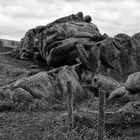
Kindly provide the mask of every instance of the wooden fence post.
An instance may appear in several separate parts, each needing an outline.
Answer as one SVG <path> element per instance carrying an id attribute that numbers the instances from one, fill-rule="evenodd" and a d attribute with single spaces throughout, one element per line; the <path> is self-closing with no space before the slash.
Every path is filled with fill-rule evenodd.
<path id="1" fill-rule="evenodd" d="M 105 116 L 105 106 L 106 92 L 104 90 L 100 90 L 99 93 L 99 107 L 98 114 L 99 112 L 98 117 L 98 140 L 104 140 L 104 130 Z"/>
<path id="2" fill-rule="evenodd" d="M 69 126 L 70 131 L 71 130 L 73 126 L 73 97 L 72 86 L 70 81 L 67 81 L 67 85 L 68 99 L 68 112 Z"/>

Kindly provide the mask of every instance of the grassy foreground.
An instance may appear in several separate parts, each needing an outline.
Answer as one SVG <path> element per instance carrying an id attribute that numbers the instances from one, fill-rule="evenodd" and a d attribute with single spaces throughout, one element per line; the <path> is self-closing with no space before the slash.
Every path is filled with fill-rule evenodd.
<path id="1" fill-rule="evenodd" d="M 97 117 L 88 115 L 96 122 L 91 122 L 84 117 L 79 114 L 79 118 L 74 118 L 74 123 L 73 130 L 69 131 L 68 123 L 67 110 L 66 106 L 67 102 L 62 103 L 58 101 L 50 100 L 48 101 L 36 99 L 32 102 L 23 102 L 21 103 L 17 101 L 13 102 L 14 101 L 8 101 L 4 100 L 5 97 L 1 95 L 0 104 L 0 140 L 97 140 Z M 12 58 L 8 56 L 2 55 L 0 58 L 0 87 L 7 85 L 18 79 L 28 75 L 32 75 L 41 69 L 44 70 L 47 69 L 44 63 L 37 63 L 18 60 Z M 98 111 L 98 98 L 92 97 L 85 101 L 80 105 L 74 108 L 75 111 L 82 108 L 87 110 Z M 139 140 L 140 135 L 132 135 L 125 133 L 121 136 L 117 135 L 109 135 L 108 132 L 105 132 L 105 140 Z M 105 111 L 112 111 L 112 112 L 117 110 L 119 106 L 117 105 L 107 107 Z M 40 69 L 32 69 L 32 67 L 39 67 Z M 9 93 L 6 94 L 9 96 Z"/>

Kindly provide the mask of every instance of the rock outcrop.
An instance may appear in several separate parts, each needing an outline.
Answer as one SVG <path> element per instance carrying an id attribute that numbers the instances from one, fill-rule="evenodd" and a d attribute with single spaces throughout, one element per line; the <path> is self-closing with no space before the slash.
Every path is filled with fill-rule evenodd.
<path id="1" fill-rule="evenodd" d="M 47 72 L 40 72 L 32 76 L 31 76 L 18 80 L 13 84 L 12 89 L 14 90 L 18 88 L 22 88 L 23 89 L 29 93 L 35 98 L 43 98 L 48 99 L 53 98 L 64 101 L 65 100 L 67 99 L 67 81 L 71 81 L 73 93 L 74 95 L 74 102 L 77 103 L 78 103 L 87 98 L 87 96 L 85 92 L 83 90 L 82 86 L 78 80 L 79 78 L 77 74 L 71 66 L 65 66 L 63 67 L 57 68 Z M 27 93 L 26 94 L 27 96 Z"/>
<path id="2" fill-rule="evenodd" d="M 140 33 L 138 33 L 134 35 L 131 37 L 125 34 L 123 34 L 121 33 L 116 35 L 112 38 L 108 38 L 101 42 L 99 46 L 100 48 L 100 58 L 103 65 L 103 67 L 99 70 L 105 73 L 105 69 L 110 69 L 110 71 L 108 72 L 108 76 L 109 75 L 116 79 L 124 81 L 127 77 L 129 75 L 140 70 L 139 55 L 140 57 L 140 50 L 139 46 L 140 42 Z"/>
<path id="3" fill-rule="evenodd" d="M 96 25 L 92 23 L 90 23 L 92 17 L 88 16 L 83 17 L 83 13 L 79 11 L 79 13 L 68 16 L 58 19 L 51 23 L 46 25 L 47 26 L 40 26 L 30 30 L 26 33 L 24 38 L 21 39 L 20 43 L 14 53 L 12 53 L 21 59 L 28 59 L 26 60 L 33 58 L 38 59 L 45 60 L 49 66 L 61 66 L 65 64 L 74 64 L 76 63 L 75 58 L 77 57 L 74 50 L 75 44 L 84 44 L 89 42 L 90 41 L 94 41 L 96 42 L 102 40 L 102 36 L 99 31 Z"/>
<path id="4" fill-rule="evenodd" d="M 48 66 L 58 67 L 65 65 L 73 65 L 77 63 L 81 62 L 89 68 L 94 73 L 100 73 L 111 77 L 117 80 L 122 81 L 126 80 L 127 76 L 135 72 L 140 70 L 140 59 L 139 61 L 140 55 L 140 33 L 136 33 L 131 37 L 125 34 L 121 33 L 118 34 L 113 37 L 110 37 L 105 34 L 103 35 L 100 34 L 99 30 L 95 24 L 91 23 L 91 16 L 83 16 L 83 12 L 78 12 L 80 13 L 70 15 L 56 20 L 50 23 L 45 26 L 39 26 L 35 28 L 29 30 L 21 40 L 17 48 L 14 50 L 13 55 L 21 59 L 33 59 L 37 60 L 46 61 Z"/>
<path id="5" fill-rule="evenodd" d="M 95 88 L 99 90 L 101 89 L 106 91 L 108 97 L 112 91 L 114 91 L 110 98 L 119 94 L 120 92 L 120 96 L 131 98 L 132 91 L 135 95 L 139 95 L 138 92 L 139 84 L 137 83 L 138 79 L 134 80 L 130 77 L 125 84 L 125 89 L 130 91 L 124 95 L 125 92 L 123 90 L 124 88 L 120 88 L 122 85 L 115 81 L 115 80 L 123 82 L 125 81 L 127 76 L 135 72 L 140 70 L 140 64 L 139 60 L 140 52 L 139 45 L 140 47 L 140 33 L 135 34 L 131 37 L 127 35 L 122 33 L 118 34 L 113 37 L 110 37 L 105 34 L 103 35 L 100 34 L 99 30 L 95 24 L 91 23 L 91 16 L 86 16 L 84 17 L 82 12 L 71 15 L 58 19 L 51 23 L 44 26 L 39 26 L 28 31 L 25 36 L 20 42 L 18 46 L 12 53 L 21 59 L 31 59 L 42 60 L 46 61 L 48 66 L 59 67 L 65 65 L 73 65 L 77 63 L 82 63 L 86 68 L 83 70 L 86 72 L 81 71 L 80 67 L 77 67 L 76 72 L 78 75 L 78 79 L 76 79 L 76 83 L 83 82 L 84 73 L 89 73 L 84 77 L 89 78 L 84 81 L 86 87 L 89 82 Z M 45 86 L 35 90 L 28 88 L 33 96 L 46 96 L 46 89 L 43 88 L 47 85 L 40 84 L 41 86 Z M 54 74 L 58 71 L 57 77 L 62 73 L 66 74 L 67 72 L 60 68 L 50 72 Z M 33 76 L 38 82 L 41 81 L 41 76 L 43 80 L 44 73 L 40 75 L 38 74 Z M 25 77 L 25 80 L 22 79 L 22 82 L 19 79 L 16 83 L 17 85 L 20 83 L 24 83 L 23 81 L 27 81 Z M 49 81 L 48 72 L 45 75 L 46 78 L 45 83 Z M 99 73 L 106 76 L 95 75 Z M 58 79 L 56 78 L 56 83 L 60 83 Z M 139 96 L 133 96 L 135 100 Z M 50 87 L 51 92 L 55 93 L 55 91 L 52 91 Z M 62 90 L 64 85 L 61 85 Z M 67 79 L 69 79 L 69 75 Z M 27 78 L 30 82 L 29 78 Z M 119 89 L 115 91 L 115 89 Z M 40 89 L 40 93 L 38 92 Z"/>

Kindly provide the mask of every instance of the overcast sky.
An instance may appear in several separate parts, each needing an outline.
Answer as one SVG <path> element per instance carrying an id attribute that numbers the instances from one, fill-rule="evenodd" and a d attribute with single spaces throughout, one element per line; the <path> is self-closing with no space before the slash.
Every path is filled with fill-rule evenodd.
<path id="1" fill-rule="evenodd" d="M 23 37 L 26 31 L 31 28 L 35 27 L 39 25 L 45 25 L 50 22 L 58 18 L 75 13 L 79 11 L 83 11 L 84 15 L 90 14 L 92 18 L 92 22 L 96 24 L 98 27 L 101 33 L 106 33 L 111 36 L 112 36 L 118 33 L 127 33 L 128 35 L 132 35 L 137 32 L 140 32 L 140 0 L 0 0 L 0 38 L 19 40 Z"/>

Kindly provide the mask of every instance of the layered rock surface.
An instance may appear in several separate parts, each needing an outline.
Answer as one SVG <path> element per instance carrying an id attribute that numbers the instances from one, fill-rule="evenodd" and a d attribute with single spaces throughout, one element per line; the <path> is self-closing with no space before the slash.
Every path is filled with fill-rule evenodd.
<path id="1" fill-rule="evenodd" d="M 118 77 L 119 80 L 121 80 L 124 78 L 126 79 L 129 74 L 130 76 L 130 74 L 140 70 L 140 66 L 139 59 L 140 53 L 139 49 L 140 50 L 139 46 L 140 42 L 140 33 L 137 33 L 131 37 L 125 34 L 118 34 L 113 37 L 114 38 L 109 38 L 101 42 L 100 47 L 101 51 L 101 58 L 102 62 L 105 66 L 108 70 L 108 68 L 113 69 L 109 71 L 109 75 L 112 75 L 113 78 Z M 121 76 L 123 77 L 120 77 Z"/>
<path id="2" fill-rule="evenodd" d="M 113 37 L 109 37 L 106 35 L 101 35 L 98 28 L 95 24 L 91 23 L 91 16 L 86 16 L 84 17 L 82 12 L 79 13 L 60 18 L 51 23 L 44 26 L 39 26 L 35 28 L 29 30 L 21 40 L 16 50 L 15 49 L 13 54 L 21 59 L 35 59 L 39 60 L 46 61 L 48 66 L 58 67 L 64 65 L 72 65 L 79 62 L 78 58 L 84 64 L 91 70 L 105 75 L 110 76 L 115 79 L 120 81 L 124 81 L 128 75 L 135 72 L 140 70 L 140 60 L 139 62 L 140 55 L 140 51 L 139 47 L 140 43 L 140 33 L 136 33 L 131 37 L 127 35 L 122 33 L 118 34 Z M 82 54 L 82 50 L 84 48 L 86 52 L 87 50 L 87 54 L 85 53 Z M 81 52 L 79 56 L 78 51 Z"/>
<path id="3" fill-rule="evenodd" d="M 78 80 L 78 76 L 76 72 L 74 71 L 73 67 L 68 66 L 64 66 L 47 72 L 41 72 L 29 77 L 23 78 L 19 80 L 18 80 L 13 84 L 12 89 L 14 90 L 18 88 L 21 88 L 28 92 L 35 98 L 43 98 L 48 99 L 52 98 L 62 100 L 62 101 L 67 100 L 67 81 L 71 81 L 72 87 L 72 91 L 74 95 L 74 102 L 77 103 L 87 98 L 86 92 L 85 94 L 84 92 L 81 84 Z"/>
<path id="4" fill-rule="evenodd" d="M 24 38 L 21 40 L 19 45 L 15 51 L 15 55 L 21 59 L 28 59 L 33 58 L 36 54 L 35 58 L 39 58 L 46 61 L 49 66 L 61 66 L 65 64 L 73 64 L 77 62 L 75 61 L 76 55 L 74 49 L 75 44 L 79 43 L 82 44 L 89 42 L 90 40 L 94 41 L 98 41 L 103 39 L 96 25 L 92 23 L 90 23 L 92 17 L 88 16 L 83 17 L 83 13 L 81 12 L 80 12 L 75 15 L 74 14 L 69 16 L 58 19 L 55 21 L 45 26 L 40 26 L 30 30 L 26 33 Z"/>
<path id="5" fill-rule="evenodd" d="M 90 82 L 94 81 L 96 77 L 91 77 L 97 73 L 100 73 L 121 81 L 125 82 L 124 81 L 128 75 L 140 69 L 139 57 L 140 33 L 136 34 L 131 37 L 125 34 L 116 34 L 113 38 L 106 35 L 101 35 L 96 25 L 91 22 L 91 17 L 87 16 L 83 17 L 83 12 L 78 13 L 58 19 L 51 23 L 44 26 L 39 26 L 35 28 L 28 31 L 25 36 L 20 42 L 17 48 L 12 53 L 21 59 L 39 59 L 46 61 L 48 66 L 58 67 L 62 65 L 73 65 L 80 62 L 87 67 L 85 70 L 88 69 L 87 73 L 93 72 L 92 73 L 89 79 Z M 48 95 L 45 94 L 56 93 L 47 86 L 49 89 L 49 93 L 47 92 L 46 87 L 43 83 L 47 83 L 47 81 L 51 81 L 48 76 L 48 71 L 46 75 L 44 72 L 33 76 L 33 81 L 32 77 L 28 77 L 23 80 L 18 80 L 15 85 L 21 83 L 25 86 L 25 90 L 29 90 L 33 96 L 38 97 L 36 96 L 40 95 L 44 97 Z M 59 76 L 63 79 L 67 76 L 67 71 L 61 68 L 56 69 L 51 71 L 57 78 L 55 78 L 57 84 L 60 84 L 60 87 L 65 91 L 63 87 L 67 85 L 62 85 L 60 81 Z M 108 87 L 106 90 L 108 95 L 115 89 L 120 87 L 120 84 L 112 81 L 112 86 L 108 86 L 109 81 L 108 79 L 104 80 L 108 82 L 104 82 L 103 76 L 100 81 L 107 84 L 101 84 L 103 88 Z M 79 83 L 78 86 L 83 90 L 80 85 L 82 80 L 81 78 L 83 73 L 80 68 L 76 71 L 78 75 L 71 83 Z M 71 80 L 70 75 L 69 77 L 63 81 Z M 40 82 L 44 77 L 45 74 L 45 80 L 40 83 Z M 63 72 L 65 76 L 60 76 Z M 24 84 L 29 80 L 29 84 Z M 55 73 L 58 71 L 59 75 Z M 38 83 L 38 86 L 34 86 Z M 49 85 L 53 85 L 52 83 Z"/>

